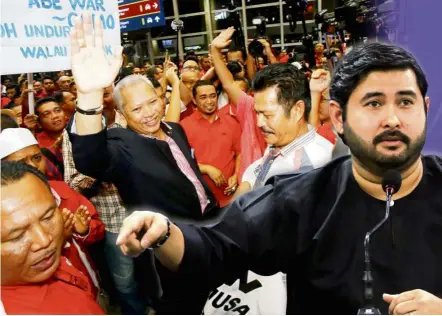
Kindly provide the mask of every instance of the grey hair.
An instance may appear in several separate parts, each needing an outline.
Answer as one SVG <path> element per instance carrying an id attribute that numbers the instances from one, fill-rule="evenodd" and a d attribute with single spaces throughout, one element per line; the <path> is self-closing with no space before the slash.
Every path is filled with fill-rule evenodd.
<path id="1" fill-rule="evenodd" d="M 113 95 L 113 99 L 118 109 L 121 113 L 124 113 L 124 102 L 121 94 L 121 90 L 124 88 L 135 85 L 135 84 L 143 82 L 148 84 L 150 87 L 154 88 L 152 83 L 150 80 L 143 76 L 139 75 L 129 75 L 118 82 L 118 83 L 114 90 Z"/>

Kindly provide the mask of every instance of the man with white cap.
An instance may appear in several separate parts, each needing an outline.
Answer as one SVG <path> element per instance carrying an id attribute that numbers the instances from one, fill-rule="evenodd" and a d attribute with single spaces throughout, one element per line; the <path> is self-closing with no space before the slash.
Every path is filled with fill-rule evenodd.
<path id="1" fill-rule="evenodd" d="M 95 295 L 98 293 L 98 283 L 95 271 L 84 247 L 100 240 L 104 238 L 104 225 L 101 221 L 95 208 L 89 201 L 62 181 L 49 181 L 53 193 L 62 212 L 64 222 L 65 236 L 66 243 L 63 250 L 63 255 L 67 257 L 75 267 L 88 277 Z M 35 138 L 29 130 L 24 128 L 10 128 L 3 130 L 0 134 L 0 159 L 3 161 L 22 161 L 38 170 L 45 175 L 46 169 L 45 159 Z"/>

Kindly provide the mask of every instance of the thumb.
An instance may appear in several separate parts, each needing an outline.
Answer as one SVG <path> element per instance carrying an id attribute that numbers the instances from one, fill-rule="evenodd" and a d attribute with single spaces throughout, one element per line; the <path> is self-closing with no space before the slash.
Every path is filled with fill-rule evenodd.
<path id="1" fill-rule="evenodd" d="M 383 300 L 387 303 L 391 303 L 393 300 L 394 299 L 398 296 L 396 295 L 395 295 L 384 293 L 383 296 Z"/>

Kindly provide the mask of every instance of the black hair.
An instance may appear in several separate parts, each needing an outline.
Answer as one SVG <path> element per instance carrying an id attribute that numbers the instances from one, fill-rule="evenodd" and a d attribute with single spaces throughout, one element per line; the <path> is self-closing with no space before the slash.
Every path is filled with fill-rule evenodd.
<path id="1" fill-rule="evenodd" d="M 39 114 L 38 111 L 39 108 L 43 105 L 47 103 L 52 102 L 59 104 L 59 103 L 55 97 L 51 96 L 52 97 L 48 97 L 42 98 L 36 101 L 34 110 L 37 116 Z"/>
<path id="2" fill-rule="evenodd" d="M 45 80 L 51 80 L 55 85 L 55 81 L 54 78 L 49 76 L 45 76 L 42 80 L 42 82 L 43 84 Z"/>
<path id="3" fill-rule="evenodd" d="M 157 65 L 153 65 L 153 66 L 148 67 L 146 71 L 146 76 L 149 78 L 153 78 L 156 73 L 157 75 Z"/>
<path id="4" fill-rule="evenodd" d="M 8 76 L 2 76 L 1 80 L 1 84 L 4 85 L 5 81 L 10 80 L 12 82 L 13 82 L 12 78 Z"/>
<path id="5" fill-rule="evenodd" d="M 234 76 L 238 74 L 243 70 L 243 66 L 237 61 L 232 61 L 227 63 L 227 67 L 230 72 Z"/>
<path id="6" fill-rule="evenodd" d="M 156 89 L 160 87 L 162 87 L 159 81 L 153 77 L 148 77 L 148 78 L 151 82 L 154 88 Z"/>
<path id="7" fill-rule="evenodd" d="M 12 101 L 8 103 L 5 107 L 5 109 L 12 109 L 18 106 L 19 106 L 19 105 L 15 103 Z"/>
<path id="8" fill-rule="evenodd" d="M 17 90 L 18 86 L 16 85 L 12 85 L 7 87 L 6 86 L 6 90 L 15 89 L 17 93 Z"/>
<path id="9" fill-rule="evenodd" d="M 188 55 L 185 59 L 183 63 L 183 64 L 190 60 L 195 61 L 198 65 L 200 62 L 197 56 L 195 55 Z"/>
<path id="10" fill-rule="evenodd" d="M 230 47 L 228 51 L 226 56 L 227 58 L 229 53 L 233 53 L 238 52 L 238 51 L 242 53 L 243 60 L 246 61 L 247 57 L 247 54 L 245 50 L 246 49 L 234 47 Z"/>
<path id="11" fill-rule="evenodd" d="M 15 119 L 10 116 L 10 115 L 3 113 L 1 114 L 0 131 L 0 132 L 6 129 L 11 128 L 19 128 L 19 126 Z"/>
<path id="12" fill-rule="evenodd" d="M 252 89 L 255 93 L 277 85 L 278 91 L 278 103 L 283 106 L 286 116 L 290 118 L 290 113 L 294 105 L 299 101 L 304 101 L 305 106 L 304 117 L 307 121 L 311 108 L 309 83 L 304 73 L 291 64 L 272 64 L 257 73 L 252 83 Z"/>
<path id="13" fill-rule="evenodd" d="M 1 163 L 1 185 L 4 186 L 18 182 L 26 176 L 26 174 L 32 174 L 41 180 L 49 190 L 51 190 L 48 182 L 46 178 L 40 171 L 33 167 L 21 161 L 7 161 L 3 160 Z"/>
<path id="14" fill-rule="evenodd" d="M 51 98 L 55 99 L 55 103 L 56 101 L 59 105 L 60 104 L 62 103 L 64 98 L 63 93 L 65 92 L 69 92 L 67 91 L 60 91 L 62 90 L 58 91 L 51 96 Z"/>
<path id="15" fill-rule="evenodd" d="M 211 86 L 215 87 L 213 83 L 211 81 L 207 80 L 199 80 L 194 86 L 192 91 L 193 97 L 196 97 L 197 93 L 197 88 L 203 86 Z"/>
<path id="16" fill-rule="evenodd" d="M 403 70 L 412 69 L 416 76 L 417 84 L 424 99 L 428 89 L 428 83 L 425 74 L 415 58 L 406 50 L 393 44 L 376 42 L 371 42 L 353 48 L 336 67 L 331 81 L 330 90 L 330 97 L 341 106 L 343 114 L 343 121 L 346 121 L 347 105 L 348 101 L 352 93 L 357 87 L 371 72 L 378 71 L 386 71 Z M 427 109 L 424 103 L 426 113 Z"/>

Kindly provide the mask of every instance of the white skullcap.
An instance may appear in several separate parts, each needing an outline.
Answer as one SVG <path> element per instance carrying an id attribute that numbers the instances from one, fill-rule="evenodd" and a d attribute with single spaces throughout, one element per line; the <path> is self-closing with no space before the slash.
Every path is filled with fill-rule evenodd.
<path id="1" fill-rule="evenodd" d="M 10 128 L 3 130 L 0 134 L 0 160 L 8 156 L 13 153 L 18 151 L 24 148 L 34 145 L 38 145 L 37 141 L 33 134 L 26 128 Z"/>
<path id="2" fill-rule="evenodd" d="M 297 70 L 301 70 L 302 69 L 302 65 L 298 62 L 294 62 L 291 64 L 299 69 Z"/>

